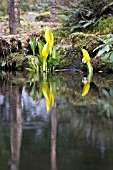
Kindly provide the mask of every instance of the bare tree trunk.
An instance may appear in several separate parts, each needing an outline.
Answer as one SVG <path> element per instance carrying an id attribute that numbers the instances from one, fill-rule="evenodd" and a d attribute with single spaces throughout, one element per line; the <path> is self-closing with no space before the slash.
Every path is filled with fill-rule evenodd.
<path id="1" fill-rule="evenodd" d="M 56 4 L 56 0 L 50 0 L 50 19 L 51 21 L 55 21 L 57 19 L 56 14 L 56 8 L 55 10 Z"/>
<path id="2" fill-rule="evenodd" d="M 8 6 L 9 20 L 9 26 L 10 34 L 17 34 L 17 24 L 20 24 L 20 0 L 8 0 Z"/>
<path id="3" fill-rule="evenodd" d="M 10 34 L 16 34 L 17 33 L 15 20 L 14 9 L 14 0 L 8 0 L 8 6 L 9 20 L 9 26 Z"/>

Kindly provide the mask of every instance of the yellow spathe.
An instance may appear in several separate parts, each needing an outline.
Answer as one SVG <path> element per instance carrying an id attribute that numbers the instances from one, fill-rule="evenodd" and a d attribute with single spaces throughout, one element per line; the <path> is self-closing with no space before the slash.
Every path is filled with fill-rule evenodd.
<path id="1" fill-rule="evenodd" d="M 49 27 L 47 26 L 46 25 L 45 34 L 45 38 L 46 42 L 49 42 L 51 38 L 51 31 Z"/>
<path id="2" fill-rule="evenodd" d="M 51 55 L 52 48 L 54 44 L 54 38 L 53 34 L 48 26 L 46 26 L 45 34 L 45 38 L 46 42 L 50 43 L 49 44 L 49 48 L 50 52 Z"/>
<path id="3" fill-rule="evenodd" d="M 46 44 L 44 46 L 42 50 L 43 64 L 43 71 L 46 72 L 47 68 L 46 61 L 49 54 L 51 55 L 53 46 L 54 44 L 54 38 L 53 34 L 48 26 L 46 26 L 45 32 L 45 36 Z"/>
<path id="4" fill-rule="evenodd" d="M 49 43 L 46 43 L 43 48 L 42 51 L 42 55 L 45 59 L 46 60 L 49 54 Z"/>
<path id="5" fill-rule="evenodd" d="M 88 52 L 84 49 L 82 49 L 82 51 L 84 59 L 87 63 L 90 62 L 90 57 Z"/>

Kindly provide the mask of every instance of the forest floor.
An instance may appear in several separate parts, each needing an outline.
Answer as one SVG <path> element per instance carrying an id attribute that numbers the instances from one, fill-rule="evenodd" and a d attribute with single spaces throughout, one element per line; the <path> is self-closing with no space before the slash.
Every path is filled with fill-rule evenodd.
<path id="1" fill-rule="evenodd" d="M 23 35 L 23 34 L 27 34 L 31 33 L 38 32 L 40 33 L 45 26 L 49 26 L 52 29 L 61 27 L 61 23 L 57 22 L 50 22 L 49 20 L 47 21 L 35 21 L 35 19 L 37 15 L 37 13 L 35 12 L 29 12 L 27 13 L 26 13 L 22 15 L 21 14 L 20 20 L 20 24 L 21 25 L 17 26 L 18 34 Z M 9 34 L 9 27 L 8 16 L 4 16 L 6 17 L 1 17 L 0 20 L 0 36 L 8 36 Z"/>
<path id="2" fill-rule="evenodd" d="M 45 18 L 44 16 L 44 20 L 42 17 L 42 20 L 36 20 L 37 14 L 36 12 L 28 12 L 20 16 L 20 24 L 21 25 L 17 26 L 17 30 L 18 34 L 17 35 L 13 35 L 13 38 L 15 36 L 21 37 L 29 35 L 34 34 L 34 33 L 39 34 L 43 32 L 44 32 L 45 27 L 48 26 L 49 26 L 52 31 L 59 29 L 57 30 L 59 30 L 63 28 L 62 23 L 63 22 L 56 21 L 52 22 L 51 23 L 50 18 Z M 9 33 L 9 25 L 8 16 L 4 16 L 6 17 L 1 17 L 0 20 L 0 37 L 5 38 L 5 37 L 9 38 L 7 37 L 12 37 Z M 67 46 L 65 47 L 71 46 L 71 42 L 68 38 L 68 37 L 65 36 L 60 34 L 59 36 L 57 33 L 58 37 L 57 35 L 58 44 L 56 40 L 56 42 L 57 46 L 59 47 L 63 47 Z M 66 40 L 66 41 L 64 40 L 65 38 Z"/>

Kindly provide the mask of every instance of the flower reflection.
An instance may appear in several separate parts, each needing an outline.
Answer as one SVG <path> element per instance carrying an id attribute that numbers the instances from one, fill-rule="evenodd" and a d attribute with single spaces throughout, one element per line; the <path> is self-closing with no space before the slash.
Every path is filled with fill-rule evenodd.
<path id="1" fill-rule="evenodd" d="M 47 83 L 45 76 L 44 74 L 43 79 L 42 91 L 44 96 L 46 100 L 46 104 L 47 112 L 49 112 L 52 108 L 54 104 L 54 95 L 52 85 L 51 83 Z"/>
<path id="2" fill-rule="evenodd" d="M 89 92 L 90 88 L 90 84 L 92 76 L 92 74 L 90 72 L 86 81 L 84 81 L 84 85 L 82 93 L 82 96 L 84 96 Z"/>

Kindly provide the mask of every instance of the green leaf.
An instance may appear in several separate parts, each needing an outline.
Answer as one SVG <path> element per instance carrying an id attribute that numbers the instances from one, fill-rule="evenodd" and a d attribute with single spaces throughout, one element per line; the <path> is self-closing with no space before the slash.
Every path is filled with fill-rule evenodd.
<path id="1" fill-rule="evenodd" d="M 106 43 L 106 40 L 102 39 L 103 38 L 98 38 L 98 40 L 104 43 Z"/>
<path id="2" fill-rule="evenodd" d="M 112 50 L 110 57 L 110 61 L 113 62 L 113 52 Z"/>
<path id="3" fill-rule="evenodd" d="M 106 108 L 105 107 L 106 113 L 106 117 L 109 118 L 110 118 L 110 108 L 111 108 L 109 104 L 105 104 Z"/>
<path id="4" fill-rule="evenodd" d="M 98 106 L 101 111 L 103 108 L 104 103 L 103 100 L 98 99 Z"/>
<path id="5" fill-rule="evenodd" d="M 39 55 L 42 56 L 42 50 L 45 44 L 43 41 L 39 40 L 38 43 L 39 51 Z"/>
<path id="6" fill-rule="evenodd" d="M 81 28 L 81 24 L 77 24 L 77 25 L 71 27 L 70 32 L 72 32 L 76 29 Z"/>
<path id="7" fill-rule="evenodd" d="M 99 51 L 97 55 L 100 56 L 105 52 L 108 52 L 110 49 L 109 45 L 107 45 L 100 50 Z"/>
<path id="8" fill-rule="evenodd" d="M 109 42 L 112 42 L 113 41 L 113 37 L 111 37 L 110 39 L 109 37 Z"/>
<path id="9" fill-rule="evenodd" d="M 26 68 L 26 70 L 30 71 L 28 72 L 33 72 L 33 69 L 29 68 Z"/>
<path id="10" fill-rule="evenodd" d="M 59 65 L 58 59 L 53 58 L 48 60 L 48 65 L 51 65 L 49 64 L 54 65 Z"/>
<path id="11" fill-rule="evenodd" d="M 113 89 L 110 89 L 110 96 L 113 97 Z"/>
<path id="12" fill-rule="evenodd" d="M 109 93 L 104 89 L 102 91 L 107 98 L 109 99 L 110 97 Z"/>
<path id="13" fill-rule="evenodd" d="M 33 54 L 34 55 L 35 55 L 36 43 L 36 38 L 35 37 L 31 37 L 29 43 L 31 47 Z"/>
<path id="14" fill-rule="evenodd" d="M 86 23 L 81 27 L 85 28 L 92 24 L 93 22 L 90 20 L 90 21 Z"/>
<path id="15" fill-rule="evenodd" d="M 56 47 L 54 45 L 52 52 L 52 58 L 55 58 L 53 59 L 57 58 L 57 56 Z"/>
<path id="16" fill-rule="evenodd" d="M 107 53 L 102 59 L 104 61 L 106 61 L 109 57 L 111 53 L 112 52 Z"/>

